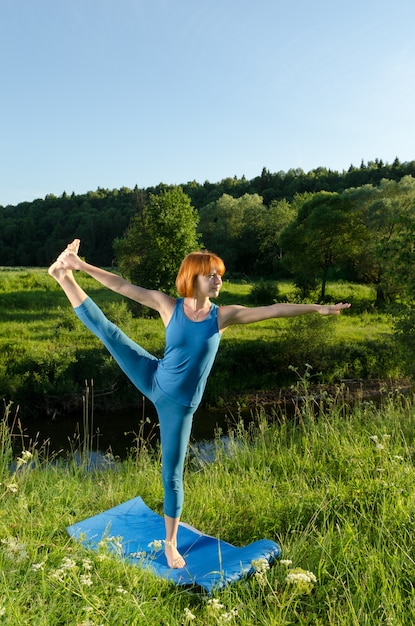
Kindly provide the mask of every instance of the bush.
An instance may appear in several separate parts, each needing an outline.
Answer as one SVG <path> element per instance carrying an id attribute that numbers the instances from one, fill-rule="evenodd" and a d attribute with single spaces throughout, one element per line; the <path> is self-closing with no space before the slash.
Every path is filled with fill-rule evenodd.
<path id="1" fill-rule="evenodd" d="M 257 306 L 268 305 L 272 304 L 277 301 L 281 301 L 281 298 L 279 289 L 278 284 L 273 281 L 261 281 L 254 284 L 250 292 L 249 297 L 250 302 Z"/>

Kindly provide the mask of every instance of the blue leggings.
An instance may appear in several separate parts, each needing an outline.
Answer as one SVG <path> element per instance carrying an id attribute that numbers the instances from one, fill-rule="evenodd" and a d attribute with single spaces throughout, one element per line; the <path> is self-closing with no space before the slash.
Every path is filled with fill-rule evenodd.
<path id="1" fill-rule="evenodd" d="M 85 326 L 93 332 L 102 342 L 121 368 L 131 381 L 155 406 L 159 420 L 162 455 L 162 478 L 164 489 L 164 514 L 173 518 L 180 517 L 184 501 L 183 478 L 184 463 L 191 430 L 195 407 L 186 407 L 176 402 L 161 391 L 155 380 L 159 360 L 130 339 L 114 324 L 108 320 L 96 304 L 88 297 L 80 306 L 75 307 L 74 311 Z"/>

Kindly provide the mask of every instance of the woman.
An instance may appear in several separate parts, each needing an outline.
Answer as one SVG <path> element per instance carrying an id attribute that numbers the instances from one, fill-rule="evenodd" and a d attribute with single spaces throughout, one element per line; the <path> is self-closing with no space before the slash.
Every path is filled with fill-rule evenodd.
<path id="1" fill-rule="evenodd" d="M 75 239 L 49 268 L 49 273 L 61 286 L 79 318 L 100 339 L 135 386 L 154 403 L 159 418 L 162 454 L 162 475 L 164 491 L 164 514 L 166 531 L 165 554 L 169 568 L 183 568 L 186 562 L 177 549 L 177 534 L 183 503 L 183 468 L 194 414 L 200 402 L 219 344 L 221 335 L 230 325 L 247 324 L 271 318 L 296 316 L 316 312 L 322 314 L 337 314 L 351 305 L 341 303 L 329 306 L 313 304 L 280 304 L 251 308 L 236 305 L 218 306 L 210 301 L 219 295 L 225 268 L 223 261 L 217 256 L 207 251 L 190 253 L 183 261 L 176 279 L 176 285 L 180 298 L 174 298 L 162 292 L 133 285 L 119 276 L 87 263 L 78 257 L 79 240 Z M 102 312 L 75 281 L 72 270 L 84 271 L 106 287 L 158 312 L 166 329 L 166 349 L 162 359 L 157 359 L 131 340 L 104 316 Z"/>

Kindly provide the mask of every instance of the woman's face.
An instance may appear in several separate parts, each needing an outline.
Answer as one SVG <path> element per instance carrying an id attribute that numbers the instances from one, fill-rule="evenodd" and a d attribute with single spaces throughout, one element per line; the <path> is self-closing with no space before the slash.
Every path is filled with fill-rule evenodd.
<path id="1" fill-rule="evenodd" d="M 213 297 L 213 298 L 218 296 L 222 285 L 222 278 L 218 271 L 216 267 L 213 267 L 210 273 L 206 275 L 199 274 L 196 279 L 195 283 L 194 294 L 195 297 Z"/>

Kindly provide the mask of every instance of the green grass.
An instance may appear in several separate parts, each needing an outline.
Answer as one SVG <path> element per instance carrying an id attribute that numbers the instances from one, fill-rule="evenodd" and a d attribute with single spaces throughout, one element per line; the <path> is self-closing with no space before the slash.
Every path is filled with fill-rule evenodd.
<path id="1" fill-rule="evenodd" d="M 338 282 L 327 285 L 328 297 L 333 301 L 350 300 L 353 308 L 338 317 L 307 316 L 303 318 L 270 320 L 247 326 L 232 327 L 224 334 L 218 355 L 206 389 L 205 403 L 210 406 L 223 406 L 238 397 L 243 398 L 258 390 L 273 391 L 296 382 L 289 367 L 303 368 L 307 362 L 321 375 L 321 382 L 332 383 L 347 378 L 398 378 L 404 376 L 402 363 L 393 344 L 393 317 L 391 313 L 373 310 L 374 291 L 370 287 Z M 58 285 L 41 269 L 5 269 L 0 272 L 0 387 L 3 396 L 35 414 L 63 412 L 81 403 L 85 380 L 94 380 L 97 399 L 104 411 L 111 407 L 137 404 L 138 394 L 97 340 L 77 319 Z M 86 275 L 79 274 L 79 282 L 110 318 L 151 353 L 161 357 L 164 346 L 164 327 L 158 318 L 134 318 L 124 298 L 105 289 Z M 225 280 L 218 304 L 238 303 L 251 306 L 250 295 L 252 285 L 247 282 L 229 282 Z M 296 295 L 292 284 L 286 281 L 278 284 L 282 300 L 294 300 Z"/>
<path id="2" fill-rule="evenodd" d="M 247 626 L 278 626 L 292 624 L 320 626 L 411 625 L 415 620 L 414 480 L 414 448 L 415 404 L 412 396 L 390 395 L 380 409 L 368 402 L 349 407 L 342 397 L 342 390 L 323 406 L 308 394 L 307 379 L 299 382 L 299 393 L 306 398 L 292 420 L 276 414 L 255 413 L 249 426 L 236 422 L 226 448 L 218 432 L 215 461 L 207 463 L 197 456 L 188 458 L 185 476 L 186 499 L 183 519 L 204 531 L 241 546 L 264 536 L 278 541 L 283 549 L 283 561 L 214 595 L 212 603 L 202 595 L 191 594 L 123 562 L 103 546 L 99 554 L 86 551 L 66 535 L 66 526 L 140 494 L 149 506 L 162 513 L 162 495 L 159 453 L 142 446 L 139 452 L 133 449 L 127 461 L 115 461 L 108 456 L 108 466 L 96 472 L 85 464 L 46 462 L 35 447 L 21 453 L 18 470 L 11 470 L 11 438 L 3 419 L 0 438 L 0 623 L 11 626 L 100 625 L 180 625 L 192 623 L 207 626 L 226 623 Z"/>

